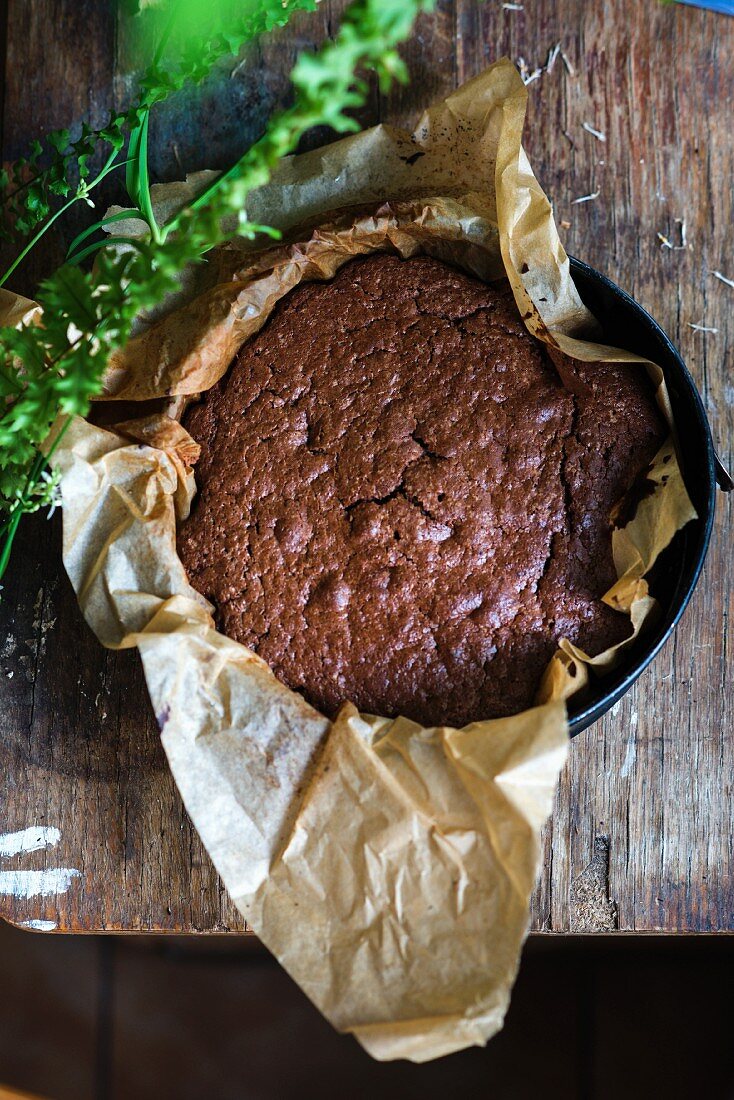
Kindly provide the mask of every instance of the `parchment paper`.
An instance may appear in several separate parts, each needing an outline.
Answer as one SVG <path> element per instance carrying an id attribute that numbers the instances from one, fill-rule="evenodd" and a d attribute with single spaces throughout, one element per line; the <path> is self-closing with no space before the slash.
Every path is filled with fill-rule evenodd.
<path id="1" fill-rule="evenodd" d="M 488 1039 L 502 1024 L 527 927 L 529 899 L 539 866 L 539 836 L 568 747 L 564 699 L 586 680 L 588 666 L 609 666 L 617 650 L 591 658 L 565 642 L 548 670 L 535 708 L 510 718 L 476 723 L 461 730 L 420 728 L 414 722 L 360 716 L 348 702 L 332 724 L 279 682 L 253 653 L 215 631 L 208 605 L 190 586 L 175 551 L 175 524 L 190 508 L 195 447 L 181 426 L 162 412 L 109 431 L 77 419 L 54 456 L 63 476 L 64 560 L 86 619 L 107 647 L 138 645 L 169 761 L 187 807 L 234 901 L 269 948 L 336 1028 L 352 1032 L 375 1058 L 423 1061 Z M 140 333 L 112 365 L 107 380 L 108 400 L 166 399 L 168 414 L 219 378 L 244 340 L 262 326 L 276 302 L 302 279 L 326 279 L 353 255 L 388 248 L 406 256 L 422 250 L 488 279 L 507 274 L 528 329 L 548 344 L 588 361 L 627 361 L 642 364 L 655 380 L 662 409 L 670 417 L 660 370 L 644 360 L 578 339 L 596 326 L 577 295 L 550 211 L 520 145 L 527 92 L 513 66 L 504 59 L 425 114 L 412 136 L 382 126 L 285 162 L 270 185 L 251 197 L 250 217 L 283 228 L 289 243 L 261 253 L 240 242 L 224 249 L 187 285 L 167 316 L 143 319 Z M 671 537 L 693 515 L 670 440 L 647 475 L 654 487 L 625 528 L 614 532 L 614 557 L 620 579 L 604 599 L 630 615 L 636 635 L 653 609 L 644 574 Z M 197 179 L 156 196 L 173 205 L 185 202 Z"/>

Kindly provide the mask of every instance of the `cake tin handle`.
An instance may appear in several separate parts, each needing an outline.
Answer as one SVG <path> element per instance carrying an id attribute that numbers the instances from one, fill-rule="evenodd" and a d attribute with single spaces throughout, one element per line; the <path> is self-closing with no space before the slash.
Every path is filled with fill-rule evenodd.
<path id="1" fill-rule="evenodd" d="M 734 480 L 729 472 L 723 463 L 715 448 L 713 453 L 714 461 L 716 480 L 720 489 L 725 492 L 731 492 L 734 488 Z"/>

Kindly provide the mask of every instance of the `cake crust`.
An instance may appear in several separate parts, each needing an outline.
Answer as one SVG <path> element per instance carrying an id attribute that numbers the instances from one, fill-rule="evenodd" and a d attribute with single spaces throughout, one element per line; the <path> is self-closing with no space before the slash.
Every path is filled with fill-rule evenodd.
<path id="1" fill-rule="evenodd" d="M 219 629 L 256 651 L 282 680 L 330 717 L 349 699 L 365 712 L 407 716 L 426 725 L 455 725 L 516 712 L 531 705 L 543 671 L 562 636 L 594 654 L 623 639 L 630 622 L 599 601 L 614 581 L 609 512 L 652 458 L 666 434 L 642 369 L 564 362 L 565 385 L 541 344 L 527 334 L 507 283 L 488 285 L 432 258 L 377 255 L 347 263 L 331 282 L 302 284 L 281 302 L 263 329 L 243 347 L 227 375 L 188 412 L 186 427 L 201 446 L 194 510 L 179 532 L 179 552 L 192 584 L 215 605 Z"/>

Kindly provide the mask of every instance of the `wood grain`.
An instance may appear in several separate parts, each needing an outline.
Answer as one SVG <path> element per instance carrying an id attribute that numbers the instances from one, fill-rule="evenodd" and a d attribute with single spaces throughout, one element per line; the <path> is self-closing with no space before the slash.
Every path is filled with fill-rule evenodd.
<path id="1" fill-rule="evenodd" d="M 525 0 L 523 12 L 473 0 L 440 0 L 434 14 L 422 18 L 405 52 L 414 80 L 383 99 L 374 94 L 361 120 L 412 124 L 421 108 L 505 53 L 539 67 L 559 39 L 574 71 L 561 60 L 531 84 L 525 143 L 539 177 L 554 203 L 568 250 L 611 276 L 640 300 L 679 344 L 701 390 L 722 457 L 732 465 L 734 291 L 708 273 L 716 269 L 734 279 L 731 105 L 734 94 L 734 18 L 633 0 Z M 83 623 L 60 564 L 58 523 L 33 518 L 25 525 L 0 608 L 0 834 L 42 824 L 61 829 L 60 844 L 6 861 L 15 868 L 69 867 L 80 871 L 64 894 L 25 900 L 0 897 L 0 914 L 13 921 L 48 920 L 67 930 L 164 929 L 219 931 L 243 927 L 192 829 L 165 766 L 136 655 L 103 653 Z M 734 754 L 731 653 L 727 633 L 732 607 L 731 498 L 720 497 L 714 538 L 702 580 L 674 639 L 613 711 L 574 742 L 545 839 L 543 872 L 533 903 L 533 928 L 545 931 L 595 930 L 731 931 L 734 927 L 731 812 Z M 112 6 L 64 0 L 11 0 L 8 10 L 3 156 L 17 156 L 24 139 L 86 113 L 97 119 L 110 102 L 124 103 L 136 64 L 128 27 L 112 18 Z M 343 3 L 331 0 L 258 49 L 234 72 L 213 77 L 195 111 L 185 99 L 170 106 L 156 124 L 155 172 L 168 179 L 187 169 L 224 164 L 261 130 L 268 112 L 289 99 L 287 73 L 297 50 L 317 44 L 336 25 Z M 686 222 L 687 249 L 663 247 L 657 233 L 679 244 L 679 218 Z M 49 269 L 58 260 L 58 244 L 42 257 Z M 584 122 L 606 135 L 604 143 L 583 129 Z M 698 333 L 690 324 L 713 326 L 717 333 Z M 598 198 L 578 205 L 572 200 L 599 191 Z M 24 271 L 25 289 L 41 271 Z"/>

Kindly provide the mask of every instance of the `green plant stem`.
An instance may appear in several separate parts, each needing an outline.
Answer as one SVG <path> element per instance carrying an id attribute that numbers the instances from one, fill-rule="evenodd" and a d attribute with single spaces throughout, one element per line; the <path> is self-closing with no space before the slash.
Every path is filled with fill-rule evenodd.
<path id="1" fill-rule="evenodd" d="M 130 246 L 134 248 L 140 248 L 139 243 L 133 238 L 118 236 L 110 236 L 104 240 L 94 242 L 76 253 L 67 259 L 67 263 L 75 265 L 81 262 L 86 258 L 103 248 L 109 245 L 118 244 L 122 244 Z"/>
<path id="2" fill-rule="evenodd" d="M 80 245 L 94 233 L 102 230 L 109 225 L 121 221 L 125 221 L 133 219 L 137 216 L 143 218 L 142 213 L 138 210 L 130 210 L 126 209 L 113 214 L 106 216 L 84 230 L 72 241 L 67 251 L 67 262 L 75 262 L 76 254 Z"/>
<path id="3" fill-rule="evenodd" d="M 174 28 L 178 12 L 176 4 L 174 1 L 153 58 L 152 67 L 156 69 L 162 59 L 163 53 Z"/>
<path id="4" fill-rule="evenodd" d="M 100 172 L 91 183 L 87 185 L 86 190 L 90 190 L 95 187 L 112 171 L 127 165 L 127 160 L 119 161 L 115 160 L 119 154 L 119 150 L 113 150 Z M 80 198 L 84 197 L 82 194 Z"/>
<path id="5" fill-rule="evenodd" d="M 147 108 L 141 127 L 138 157 L 139 161 L 138 181 L 140 209 L 149 225 L 153 241 L 158 244 L 162 242 L 161 232 L 154 214 L 150 192 L 150 186 L 148 166 L 148 140 L 150 108 Z"/>
<path id="6" fill-rule="evenodd" d="M 28 495 L 35 485 L 42 472 L 48 465 L 53 454 L 57 448 L 71 423 L 72 417 L 68 416 L 62 425 L 53 443 L 46 454 L 39 452 L 29 473 L 26 485 L 16 507 L 9 517 L 0 528 L 0 536 L 3 540 L 0 550 L 0 581 L 8 566 L 12 550 L 13 543 L 22 517 L 25 513 L 23 504 L 28 502 Z"/>
<path id="7" fill-rule="evenodd" d="M 207 186 L 190 204 L 190 209 L 193 210 L 201 209 L 208 201 L 213 194 L 229 179 L 236 175 L 241 166 L 241 159 L 228 169 L 224 171 L 213 180 Z M 175 229 L 178 219 L 176 216 L 165 228 L 166 234 Z"/>
<path id="8" fill-rule="evenodd" d="M 3 576 L 9 562 L 13 543 L 20 521 L 24 513 L 23 503 L 27 503 L 27 492 L 35 485 L 46 462 L 45 456 L 40 451 L 27 478 L 26 487 L 18 500 L 3 529 L 3 543 L 0 552 L 0 581 Z"/>
<path id="9" fill-rule="evenodd" d="M 42 178 L 45 173 L 46 169 L 44 169 L 31 176 L 12 191 L 6 193 L 3 198 L 3 205 L 7 204 L 16 196 L 20 194 L 33 184 L 33 183 Z"/>
<path id="10" fill-rule="evenodd" d="M 7 568 L 12 550 L 14 540 L 23 512 L 19 506 L 11 515 L 3 531 L 3 542 L 0 551 L 0 580 L 1 580 Z"/>
<path id="11" fill-rule="evenodd" d="M 112 171 L 127 162 L 114 163 L 118 151 L 114 151 L 110 156 L 96 178 L 79 191 L 56 211 L 32 238 L 0 278 L 0 287 L 3 286 L 29 253 L 58 219 L 77 202 L 86 201 L 87 194 L 103 180 Z"/>
<path id="12" fill-rule="evenodd" d="M 76 195 L 56 211 L 38 232 L 31 239 L 20 253 L 0 278 L 0 288 L 4 285 L 7 280 L 13 273 L 48 230 L 59 218 L 79 200 L 79 196 Z"/>

